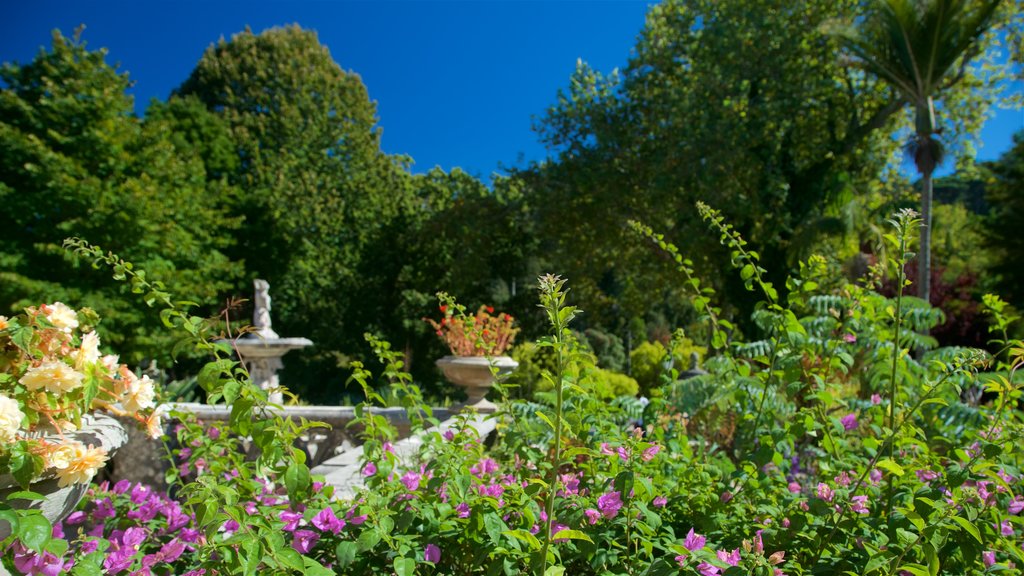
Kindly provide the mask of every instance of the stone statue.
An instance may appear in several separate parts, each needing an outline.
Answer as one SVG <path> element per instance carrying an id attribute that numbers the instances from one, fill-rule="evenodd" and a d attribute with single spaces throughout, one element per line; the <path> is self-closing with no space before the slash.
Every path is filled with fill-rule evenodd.
<path id="1" fill-rule="evenodd" d="M 254 280 L 255 294 L 253 322 L 253 327 L 258 335 L 264 338 L 276 338 L 279 336 L 272 330 L 272 323 L 270 314 L 271 308 L 271 298 L 269 294 L 269 283 L 261 279 Z"/>

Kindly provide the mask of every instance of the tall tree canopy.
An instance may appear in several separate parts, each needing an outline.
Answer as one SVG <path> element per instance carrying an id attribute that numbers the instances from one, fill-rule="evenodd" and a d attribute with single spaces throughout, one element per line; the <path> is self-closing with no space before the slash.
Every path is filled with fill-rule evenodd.
<path id="1" fill-rule="evenodd" d="M 992 270 L 995 274 L 1001 295 L 1024 311 L 1024 268 L 1021 264 L 1021 257 L 1024 253 L 1024 235 L 1020 234 L 1024 226 L 1024 130 L 1015 134 L 1013 147 L 996 162 L 989 165 L 996 179 L 986 189 L 986 198 L 992 210 L 987 220 L 987 235 L 988 247 L 994 254 Z"/>
<path id="2" fill-rule="evenodd" d="M 78 38 L 68 39 L 55 31 L 51 50 L 41 51 L 31 63 L 5 65 L 0 72 L 5 87 L 0 92 L 0 202 L 4 207 L 6 224 L 0 228 L 0 301 L 14 309 L 43 301 L 64 300 L 76 306 L 91 306 L 103 316 L 105 343 L 114 345 L 125 360 L 136 362 L 147 356 L 169 360 L 171 347 L 157 317 L 138 307 L 139 301 L 119 285 L 85 265 L 71 268 L 60 245 L 67 236 L 81 236 L 138 264 L 176 293 L 212 303 L 234 286 L 242 267 L 226 258 L 236 223 L 222 208 L 219 198 L 227 188 L 207 178 L 206 168 L 197 151 L 185 145 L 176 146 L 167 136 L 176 130 L 170 118 L 141 122 L 134 115 L 128 77 L 105 63 L 105 50 L 89 51 Z"/>
<path id="3" fill-rule="evenodd" d="M 623 318 L 652 304 L 644 291 L 677 283 L 636 249 L 622 223 L 636 218 L 665 233 L 696 261 L 706 276 L 726 286 L 725 299 L 748 311 L 742 285 L 729 268 L 729 256 L 696 215 L 694 203 L 700 199 L 721 210 L 758 251 L 778 288 L 789 269 L 820 237 L 847 229 L 849 201 L 880 186 L 878 180 L 899 148 L 890 135 L 907 121 L 898 114 L 905 103 L 902 96 L 884 82 L 837 59 L 838 41 L 824 30 L 835 21 L 850 20 L 862 12 L 862 0 L 756 0 L 750 1 L 668 0 L 652 8 L 626 69 L 604 77 L 581 62 L 568 87 L 537 127 L 556 157 L 524 173 L 536 196 L 543 237 L 550 239 L 559 269 L 573 278 L 588 311 Z M 670 289 L 661 298 L 677 298 Z"/>

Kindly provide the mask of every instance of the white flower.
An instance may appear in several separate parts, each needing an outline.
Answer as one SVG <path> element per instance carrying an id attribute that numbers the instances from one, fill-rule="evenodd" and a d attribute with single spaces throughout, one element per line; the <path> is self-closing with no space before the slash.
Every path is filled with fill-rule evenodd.
<path id="1" fill-rule="evenodd" d="M 73 309 L 60 302 L 44 306 L 47 320 L 57 328 L 66 333 L 70 333 L 71 331 L 79 326 L 77 314 Z"/>
<path id="2" fill-rule="evenodd" d="M 4 395 L 0 394 L 0 442 L 7 443 L 13 442 L 20 427 L 23 419 L 25 415 L 20 409 L 17 401 Z"/>
<path id="3" fill-rule="evenodd" d="M 101 361 L 103 365 L 107 370 L 109 372 L 113 373 L 118 369 L 119 363 L 119 356 L 114 354 L 106 355 L 102 357 Z"/>
<path id="4" fill-rule="evenodd" d="M 159 439 L 163 434 L 163 418 L 167 411 L 166 405 L 161 405 L 146 419 L 145 424 L 148 436 L 152 439 Z"/>
<path id="5" fill-rule="evenodd" d="M 19 382 L 27 387 L 29 391 L 36 391 L 40 389 L 44 389 L 54 394 L 64 393 L 76 389 L 82 385 L 83 375 L 61 361 L 48 361 L 28 369 Z"/>
<path id="6" fill-rule="evenodd" d="M 146 375 L 139 379 L 130 370 L 122 369 L 122 378 L 118 385 L 118 391 L 121 395 L 121 404 L 125 411 L 131 414 L 154 406 L 155 390 L 152 380 Z"/>
<path id="7" fill-rule="evenodd" d="M 99 347 L 100 341 L 98 336 L 93 330 L 83 336 L 80 349 L 71 352 L 71 356 L 75 361 L 75 365 L 78 370 L 84 370 L 86 366 L 94 364 L 100 359 Z"/>

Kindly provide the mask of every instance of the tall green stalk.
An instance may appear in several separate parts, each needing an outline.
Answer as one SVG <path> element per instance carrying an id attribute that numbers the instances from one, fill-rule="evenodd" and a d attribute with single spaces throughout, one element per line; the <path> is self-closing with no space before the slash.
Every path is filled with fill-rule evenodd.
<path id="1" fill-rule="evenodd" d="M 542 576 L 546 573 L 548 553 L 552 537 L 551 530 L 554 513 L 554 501 L 557 490 L 558 472 L 561 462 L 561 444 L 563 421 L 563 376 L 568 365 L 565 350 L 569 335 L 568 324 L 575 316 L 577 308 L 564 306 L 567 291 L 563 289 L 565 280 L 553 275 L 545 275 L 538 279 L 541 296 L 541 306 L 547 313 L 552 329 L 551 337 L 542 341 L 543 344 L 553 347 L 556 355 L 556 366 L 555 373 L 547 376 L 551 381 L 556 394 L 554 421 L 550 423 L 554 432 L 554 447 L 550 461 L 550 469 L 547 482 L 547 496 L 545 504 L 546 519 L 544 525 L 544 539 L 538 574 Z"/>

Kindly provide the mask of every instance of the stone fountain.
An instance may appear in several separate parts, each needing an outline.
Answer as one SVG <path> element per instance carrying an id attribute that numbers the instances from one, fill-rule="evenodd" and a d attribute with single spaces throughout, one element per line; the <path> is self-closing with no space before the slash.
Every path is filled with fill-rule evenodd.
<path id="1" fill-rule="evenodd" d="M 304 348 L 314 344 L 307 338 L 281 338 L 273 329 L 270 315 L 271 307 L 271 299 L 269 293 L 269 282 L 259 279 L 254 281 L 255 295 L 252 331 L 234 341 L 235 348 L 250 374 L 251 380 L 265 390 L 271 391 L 270 401 L 276 403 L 283 402 L 283 394 L 277 391 L 280 387 L 278 372 L 283 367 L 282 356 L 291 350 Z"/>

